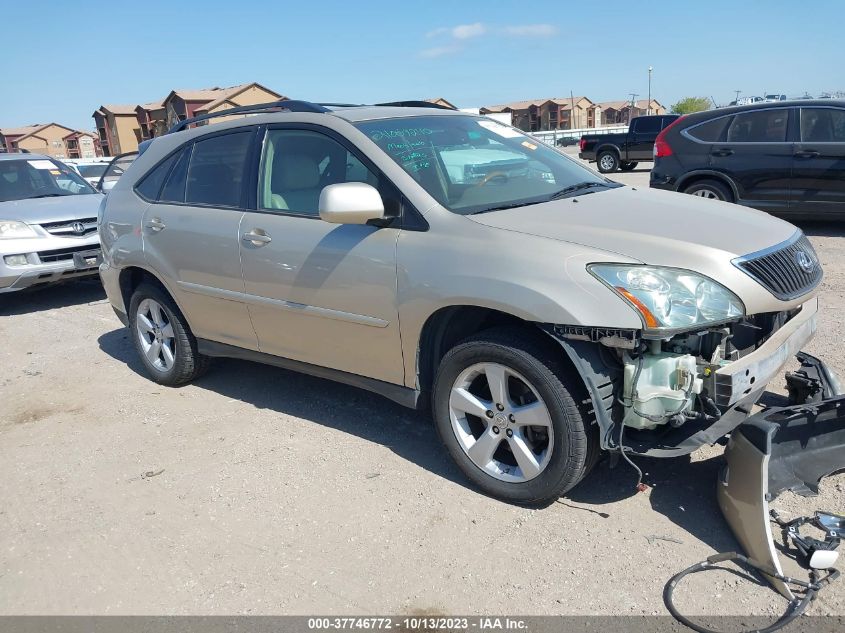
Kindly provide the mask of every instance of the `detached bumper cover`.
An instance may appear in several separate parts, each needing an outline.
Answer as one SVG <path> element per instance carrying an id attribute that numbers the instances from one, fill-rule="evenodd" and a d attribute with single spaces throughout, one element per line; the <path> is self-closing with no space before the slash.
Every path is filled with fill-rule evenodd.
<path id="1" fill-rule="evenodd" d="M 769 565 L 779 573 L 783 574 L 771 534 L 769 502 L 788 489 L 805 496 L 817 495 L 820 479 L 845 467 L 845 396 L 838 395 L 830 399 L 817 403 L 771 409 L 752 416 L 732 434 L 725 455 L 727 463 L 721 474 L 717 489 L 720 508 L 738 541 L 748 556 Z M 771 585 L 789 600 L 794 596 L 788 586 L 769 576 Z"/>

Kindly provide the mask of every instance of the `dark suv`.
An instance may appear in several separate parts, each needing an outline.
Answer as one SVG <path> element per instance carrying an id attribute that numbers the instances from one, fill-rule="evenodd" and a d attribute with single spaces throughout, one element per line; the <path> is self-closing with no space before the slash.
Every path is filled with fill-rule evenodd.
<path id="1" fill-rule="evenodd" d="M 791 218 L 845 218 L 845 101 L 808 100 L 797 102 L 766 103 L 701 112 L 683 117 L 662 131 L 655 143 L 655 162 L 650 179 L 651 187 L 683 192 L 703 197 L 734 202 Z"/>

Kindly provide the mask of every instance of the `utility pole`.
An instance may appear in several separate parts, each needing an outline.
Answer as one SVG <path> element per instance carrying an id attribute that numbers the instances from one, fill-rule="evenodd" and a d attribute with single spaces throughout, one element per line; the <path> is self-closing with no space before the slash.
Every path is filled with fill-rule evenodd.
<path id="1" fill-rule="evenodd" d="M 574 129 L 574 123 L 575 109 L 574 98 L 572 90 L 570 90 L 571 111 L 570 118 L 570 123 L 569 130 Z"/>
<path id="2" fill-rule="evenodd" d="M 648 70 L 648 92 L 647 113 L 648 115 L 652 114 L 651 109 L 651 83 L 653 67 L 649 65 Z"/>
<path id="3" fill-rule="evenodd" d="M 629 93 L 631 97 L 631 107 L 629 110 L 628 121 L 629 126 L 631 121 L 633 111 L 636 106 L 636 97 L 640 95 L 637 93 Z"/>

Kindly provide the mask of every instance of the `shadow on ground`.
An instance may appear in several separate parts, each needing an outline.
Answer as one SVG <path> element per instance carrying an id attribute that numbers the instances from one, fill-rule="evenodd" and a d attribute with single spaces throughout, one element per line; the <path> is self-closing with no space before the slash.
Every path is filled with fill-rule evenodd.
<path id="1" fill-rule="evenodd" d="M 413 411 L 374 394 L 356 388 L 266 365 L 231 359 L 217 359 L 208 374 L 197 380 L 195 386 L 265 409 L 300 418 L 385 446 L 401 457 L 443 478 L 468 488 L 472 488 L 448 456 L 440 442 L 427 411 Z M 645 481 L 651 486 L 650 503 L 655 510 L 719 552 L 737 547 L 721 516 L 715 497 L 715 486 L 721 462 L 721 457 L 692 462 L 688 456 L 666 460 L 641 458 L 636 461 L 645 473 Z M 559 503 L 585 511 L 585 519 L 597 521 L 613 517 L 601 506 L 635 495 L 636 473 L 623 461 L 611 469 L 606 458 L 586 478 Z M 119 329 L 102 335 L 98 341 L 101 349 L 147 379 L 126 329 Z M 592 506 L 588 508 L 573 506 L 570 502 Z"/>
<path id="2" fill-rule="evenodd" d="M 840 237 L 845 236 L 845 222 L 817 221 L 796 221 L 792 222 L 800 227 L 806 235 L 813 237 Z"/>
<path id="3" fill-rule="evenodd" d="M 35 289 L 0 294 L 0 316 L 20 315 L 84 304 L 105 299 L 106 295 L 98 278 L 75 281 L 69 281 L 62 284 L 47 286 Z"/>

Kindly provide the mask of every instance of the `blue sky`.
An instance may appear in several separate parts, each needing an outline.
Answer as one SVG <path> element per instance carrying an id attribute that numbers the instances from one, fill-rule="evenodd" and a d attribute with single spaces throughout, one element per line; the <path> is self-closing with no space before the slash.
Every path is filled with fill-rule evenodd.
<path id="1" fill-rule="evenodd" d="M 0 95 L 0 127 L 55 120 L 74 127 L 93 128 L 91 113 L 102 103 L 143 103 L 165 96 L 170 89 L 221 86 L 257 81 L 290 97 L 320 101 L 372 102 L 442 96 L 462 107 L 549 96 L 585 95 L 595 100 L 625 99 L 632 91 L 647 96 L 647 66 L 653 66 L 652 95 L 667 105 L 686 95 L 712 96 L 718 103 L 732 100 L 737 89 L 749 96 L 767 91 L 793 95 L 845 89 L 841 0 L 727 2 L 719 0 L 668 3 L 598 2 L 461 0 L 417 2 L 385 2 L 209 0 L 202 2 L 55 2 L 33 0 L 1 4 L 0 20 L 6 27 L 0 66 L 4 88 Z M 72 43 L 77 36 L 88 40 L 78 46 Z M 196 7 L 195 13 L 176 7 Z"/>

